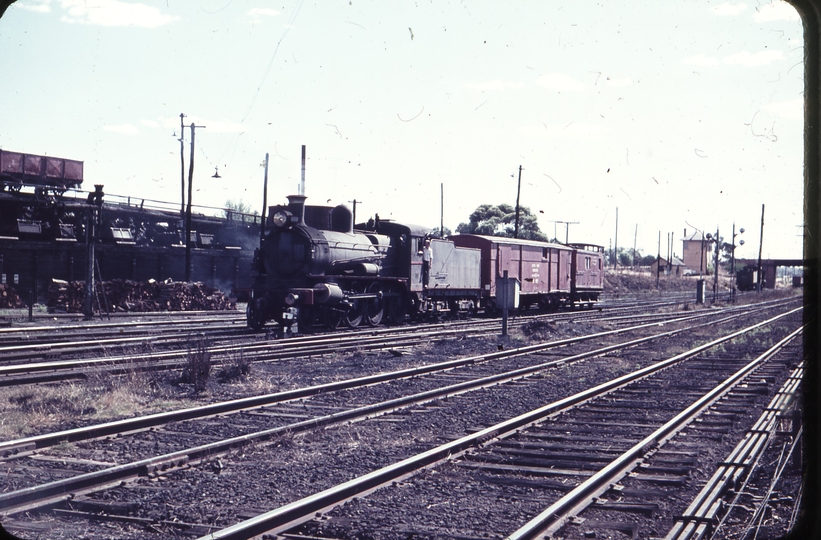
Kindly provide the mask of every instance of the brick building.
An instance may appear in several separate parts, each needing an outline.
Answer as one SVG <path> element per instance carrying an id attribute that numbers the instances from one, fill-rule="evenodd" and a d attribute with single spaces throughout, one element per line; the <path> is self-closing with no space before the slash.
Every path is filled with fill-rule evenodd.
<path id="1" fill-rule="evenodd" d="M 701 232 L 695 232 L 688 236 L 685 228 L 682 241 L 683 247 L 683 251 L 682 260 L 687 269 L 696 273 L 707 273 L 707 265 L 709 257 L 709 253 L 712 248 L 712 244 L 706 240 Z"/>

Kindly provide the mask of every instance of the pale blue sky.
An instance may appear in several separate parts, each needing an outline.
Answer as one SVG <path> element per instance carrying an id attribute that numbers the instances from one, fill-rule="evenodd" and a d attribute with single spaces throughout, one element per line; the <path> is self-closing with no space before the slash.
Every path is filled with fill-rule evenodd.
<path id="1" fill-rule="evenodd" d="M 756 257 L 761 204 L 766 203 L 764 256 L 800 258 L 802 210 L 803 51 L 801 22 L 793 9 L 784 3 L 662 2 L 519 1 L 375 2 L 361 0 L 274 3 L 257 1 L 133 2 L 107 0 L 19 0 L 0 18 L 0 148 L 84 160 L 86 187 L 100 182 L 108 193 L 180 202 L 179 114 L 207 128 L 196 130 L 195 204 L 218 206 L 237 198 L 261 210 L 262 160 L 270 152 L 269 200 L 273 205 L 295 190 L 300 177 L 300 146 L 308 145 L 307 194 L 311 203 L 359 201 L 359 218 L 373 214 L 438 227 L 440 182 L 445 184 L 445 225 L 453 230 L 479 203 L 515 203 L 517 168 L 523 165 L 522 203 L 540 213 L 541 227 L 552 236 L 555 220 L 581 222 L 570 229 L 570 240 L 608 245 L 615 233 L 615 207 L 619 208 L 619 244 L 631 248 L 635 225 L 639 227 L 638 247 L 655 255 L 659 234 L 675 233 L 677 253 L 684 228 L 720 229 L 728 237 L 733 222 L 748 229 L 738 257 Z M 211 178 L 217 165 L 222 179 Z"/>

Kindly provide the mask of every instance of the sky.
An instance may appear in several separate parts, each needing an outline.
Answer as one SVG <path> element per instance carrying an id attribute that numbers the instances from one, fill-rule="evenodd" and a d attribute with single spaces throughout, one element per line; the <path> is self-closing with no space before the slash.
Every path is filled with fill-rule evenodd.
<path id="1" fill-rule="evenodd" d="M 540 229 L 561 239 L 611 246 L 618 228 L 618 244 L 647 254 L 666 253 L 668 233 L 673 235 L 675 252 L 680 255 L 683 231 L 719 232 L 728 242 L 734 222 L 746 244 L 736 250 L 738 258 L 757 258 L 762 207 L 765 203 L 763 257 L 801 258 L 803 225 L 803 31 L 797 12 L 785 2 L 630 1 L 403 1 L 231 1 L 17 0 L 0 19 L 0 149 L 83 160 L 86 191 L 101 183 L 111 201 L 118 196 L 180 203 L 180 113 L 185 114 L 185 177 L 190 163 L 191 122 L 195 127 L 194 204 L 222 208 L 229 199 L 262 211 L 264 154 L 269 153 L 268 202 L 276 205 L 299 188 L 302 144 L 307 146 L 306 189 L 309 204 L 357 203 L 357 221 L 371 215 L 438 228 L 442 190 L 444 226 L 453 230 L 480 204 L 515 204 L 521 165 L 521 203 L 539 216 Z"/>

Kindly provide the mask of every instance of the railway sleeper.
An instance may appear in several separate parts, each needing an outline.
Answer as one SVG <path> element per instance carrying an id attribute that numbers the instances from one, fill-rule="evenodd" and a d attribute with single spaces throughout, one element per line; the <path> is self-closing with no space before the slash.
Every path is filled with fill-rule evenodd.
<path id="1" fill-rule="evenodd" d="M 651 518 L 661 507 L 655 503 L 634 503 L 610 501 L 609 500 L 599 499 L 594 504 L 592 508 L 596 509 L 614 511 L 633 513 L 639 513 Z"/>

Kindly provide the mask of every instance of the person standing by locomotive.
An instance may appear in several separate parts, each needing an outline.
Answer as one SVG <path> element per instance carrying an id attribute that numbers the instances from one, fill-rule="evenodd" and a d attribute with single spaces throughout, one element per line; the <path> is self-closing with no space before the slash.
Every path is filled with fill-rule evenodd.
<path id="1" fill-rule="evenodd" d="M 431 267 L 433 262 L 432 251 L 429 239 L 426 239 L 422 251 L 422 283 L 424 288 L 428 288 Z"/>

